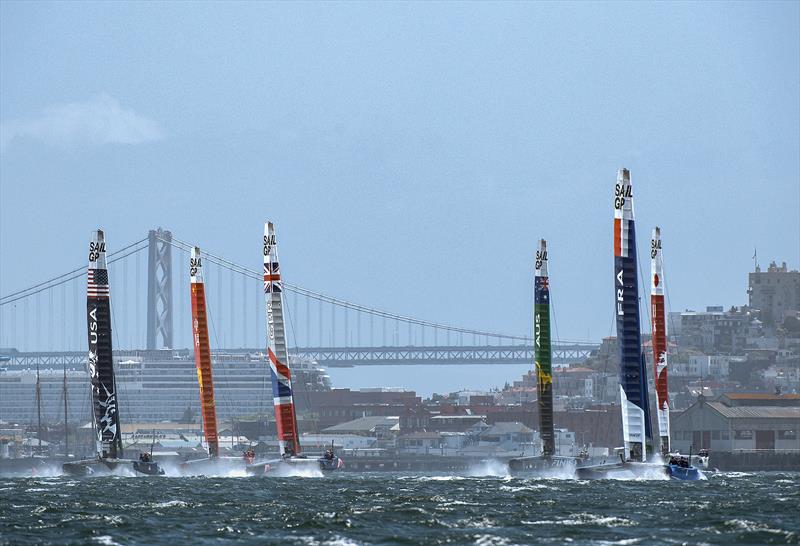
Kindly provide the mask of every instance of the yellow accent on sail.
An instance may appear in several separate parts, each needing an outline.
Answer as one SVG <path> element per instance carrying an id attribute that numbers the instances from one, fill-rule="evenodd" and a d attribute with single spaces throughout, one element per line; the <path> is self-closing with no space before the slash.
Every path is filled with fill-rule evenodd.
<path id="1" fill-rule="evenodd" d="M 543 372 L 540 364 L 537 360 L 536 364 L 538 380 L 540 385 L 552 384 L 552 374 L 548 374 Z"/>

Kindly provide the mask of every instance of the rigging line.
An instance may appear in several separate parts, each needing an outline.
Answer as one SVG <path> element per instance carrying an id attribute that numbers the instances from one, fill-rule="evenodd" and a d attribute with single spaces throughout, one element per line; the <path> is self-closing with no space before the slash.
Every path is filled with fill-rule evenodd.
<path id="1" fill-rule="evenodd" d="M 287 297 L 286 299 L 284 307 L 286 310 L 286 314 L 289 321 L 290 330 L 291 332 L 291 336 L 294 342 L 294 349 L 296 354 L 298 347 L 297 340 L 297 336 L 295 330 L 291 312 L 290 308 L 291 306 L 289 302 Z M 288 343 L 287 345 L 287 358 L 288 356 Z"/>
<path id="2" fill-rule="evenodd" d="M 303 379 L 306 383 L 303 387 L 304 398 L 306 403 L 307 414 L 311 414 L 312 431 L 315 435 L 318 431 L 316 422 L 313 418 L 313 412 L 311 408 L 308 381 L 310 374 L 303 371 L 302 375 Z M 295 355 L 301 365 L 302 363 L 301 356 L 296 354 L 298 346 L 297 341 L 297 336 L 295 330 L 291 312 L 291 305 L 287 298 L 285 302 L 286 315 L 288 319 L 292 338 L 294 342 L 295 351 Z M 299 372 L 295 374 L 293 385 L 293 392 L 299 395 L 299 390 L 301 374 Z M 290 361 L 287 348 L 287 360 L 286 365 L 290 367 Z M 301 370 L 299 368 L 294 371 Z"/>
<path id="3" fill-rule="evenodd" d="M 605 358 L 604 361 L 601 379 L 600 406 L 603 407 L 602 399 L 605 393 L 608 379 L 607 371 L 610 358 Z M 594 424 L 591 430 L 600 431 L 600 411 L 597 411 L 593 417 Z M 609 331 L 609 338 L 614 333 L 616 318 L 616 310 L 612 310 L 612 319 Z M 608 434 L 609 426 L 604 427 L 604 431 Z M 615 392 L 615 398 L 618 396 Z"/>
<path id="4" fill-rule="evenodd" d="M 421 326 L 425 326 L 440 330 L 451 331 L 464 334 L 469 334 L 528 342 L 533 341 L 530 337 L 464 328 L 441 324 L 387 312 L 333 297 L 298 286 L 284 281 L 283 286 L 287 290 L 312 299 L 381 317 L 400 321 Z M 261 280 L 258 272 L 237 264 L 210 252 L 205 252 L 208 260 L 227 267 L 245 276 Z M 172 242 L 159 238 L 160 240 L 173 245 L 190 247 L 190 245 L 173 237 Z M 578 340 L 570 343 L 583 343 Z"/>
<path id="5" fill-rule="evenodd" d="M 114 365 L 112 351 L 112 367 L 114 371 L 114 391 L 117 392 L 121 389 L 122 398 L 127 400 L 127 389 L 124 385 L 124 381 L 118 381 L 118 375 L 121 370 Z M 113 326 L 116 324 L 114 300 L 109 296 L 109 305 L 111 313 L 111 329 L 113 342 L 115 346 L 118 346 L 119 339 L 119 335 L 116 328 Z M 119 402 L 120 398 L 118 396 L 116 400 L 117 411 L 118 413 L 117 422 L 120 428 L 119 432 L 120 436 L 120 442 L 122 445 L 122 427 L 121 423 L 125 420 L 122 419 L 123 413 Z M 109 286 L 111 286 L 110 279 L 109 280 Z"/>
<path id="6" fill-rule="evenodd" d="M 665 282 L 668 277 L 665 272 L 665 268 L 663 264 L 663 249 L 662 252 L 662 282 L 664 285 L 664 290 L 666 295 L 667 307 L 667 322 L 671 323 L 667 334 L 671 332 L 675 343 L 676 351 L 676 360 L 680 360 L 680 354 L 679 337 L 675 333 L 674 323 L 671 310 L 672 310 L 670 297 L 669 294 L 669 284 Z M 688 391 L 688 376 L 681 375 L 679 383 L 681 387 L 680 391 Z M 670 361 L 669 354 L 669 334 L 667 337 L 667 345 L 666 349 L 667 353 L 667 362 L 668 366 L 667 371 L 669 374 L 669 365 Z M 676 380 L 678 376 L 668 375 L 668 377 L 674 377 Z M 672 405 L 670 402 L 670 409 L 672 409 Z M 702 392 L 702 383 L 701 385 L 701 394 Z M 669 392 L 668 394 L 668 403 L 669 401 Z"/>
<path id="7" fill-rule="evenodd" d="M 640 295 L 638 305 L 639 305 L 640 317 L 641 315 L 641 308 L 644 307 L 650 329 L 651 341 L 652 344 L 652 323 L 650 315 L 650 305 L 643 305 L 643 299 L 641 294 L 649 295 L 649 284 L 645 286 L 643 274 L 643 270 L 641 266 L 641 262 L 639 258 L 639 253 L 637 250 L 637 266 L 639 273 L 639 280 L 643 289 L 644 290 L 639 291 Z M 640 334 L 641 332 L 641 324 L 640 326 Z"/>
<path id="8" fill-rule="evenodd" d="M 209 306 L 208 297 L 206 297 L 206 314 L 213 333 L 214 341 L 214 345 L 218 348 L 217 353 L 217 366 L 214 365 L 213 352 L 211 365 L 212 371 L 212 377 L 216 369 L 220 370 L 219 379 L 224 378 L 228 384 L 229 389 L 232 387 L 228 372 L 222 364 L 223 359 L 219 359 L 223 350 L 220 346 L 219 340 L 216 329 L 211 310 L 211 306 Z M 237 414 L 230 397 L 227 392 L 223 397 L 221 388 L 214 391 L 215 402 L 219 394 L 226 409 L 231 416 Z M 201 401 L 200 410 L 204 427 L 203 405 Z M 218 428 L 220 420 L 215 408 L 215 415 L 218 421 Z M 205 288 L 207 278 L 204 275 L 203 282 Z M 219 306 L 222 302 L 216 302 Z M 222 271 L 217 271 L 218 275 Z"/>
<path id="9" fill-rule="evenodd" d="M 85 271 L 86 266 L 84 265 L 68 272 L 38 284 L 16 292 L 3 296 L 0 300 L 4 300 L 17 295 L 50 283 L 64 277 L 80 271 Z M 145 238 L 130 244 L 107 255 L 109 258 L 143 242 L 147 242 L 147 238 Z"/>
<path id="10" fill-rule="evenodd" d="M 12 299 L 7 299 L 3 301 L 0 301 L 0 307 L 35 295 L 47 290 L 51 289 L 71 281 L 75 279 L 83 277 L 87 275 L 85 266 L 82 271 L 78 273 L 74 271 L 69 273 L 70 277 L 64 278 L 60 281 L 54 284 L 44 286 L 35 291 L 30 291 L 26 293 L 17 292 L 22 295 L 18 295 Z M 108 265 L 114 263 L 131 255 L 141 251 L 148 247 L 144 246 L 131 251 L 122 256 L 118 256 L 112 259 L 107 260 Z M 8 295 L 6 298 L 12 298 L 13 295 Z M 67 274 L 60 276 L 59 278 L 65 277 Z M 43 283 L 36 286 L 42 286 Z M 51 279 L 52 281 L 56 279 Z"/>

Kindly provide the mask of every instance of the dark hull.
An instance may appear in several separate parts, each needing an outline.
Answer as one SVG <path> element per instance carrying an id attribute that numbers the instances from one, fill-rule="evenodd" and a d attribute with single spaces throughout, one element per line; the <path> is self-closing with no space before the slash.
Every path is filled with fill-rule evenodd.
<path id="1" fill-rule="evenodd" d="M 101 476 L 125 474 L 140 475 L 164 475 L 164 471 L 156 462 L 148 462 L 106 458 L 102 460 L 98 458 L 64 463 L 62 466 L 63 473 L 74 476 Z"/>
<path id="2" fill-rule="evenodd" d="M 580 462 L 579 459 L 571 457 L 551 457 L 534 456 L 530 457 L 522 457 L 510 459 L 508 462 L 509 470 L 512 475 L 538 475 L 542 476 L 553 475 L 560 475 L 566 472 L 573 473 Z"/>

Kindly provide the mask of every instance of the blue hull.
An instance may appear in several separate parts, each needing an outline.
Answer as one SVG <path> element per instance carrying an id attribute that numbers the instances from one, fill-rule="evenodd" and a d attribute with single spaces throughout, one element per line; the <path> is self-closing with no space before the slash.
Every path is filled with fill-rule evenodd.
<path id="1" fill-rule="evenodd" d="M 701 471 L 694 466 L 684 467 L 676 465 L 667 465 L 667 472 L 670 478 L 679 480 L 692 481 L 702 480 L 704 477 Z"/>

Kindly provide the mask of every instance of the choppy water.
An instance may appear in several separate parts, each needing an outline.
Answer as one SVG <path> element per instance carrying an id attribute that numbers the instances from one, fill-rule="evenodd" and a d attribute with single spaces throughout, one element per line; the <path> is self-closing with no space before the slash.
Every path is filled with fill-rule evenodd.
<path id="1" fill-rule="evenodd" d="M 0 544 L 58 543 L 71 544 L 183 544 L 232 543 L 297 545 L 402 544 L 416 545 L 461 544 L 490 545 L 533 544 L 800 544 L 800 473 L 730 473 L 711 476 L 708 481 L 687 483 L 664 481 L 590 481 L 427 475 L 341 473 L 318 478 L 141 478 L 119 477 L 93 478 L 0 478 Z"/>

